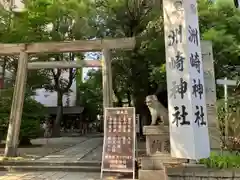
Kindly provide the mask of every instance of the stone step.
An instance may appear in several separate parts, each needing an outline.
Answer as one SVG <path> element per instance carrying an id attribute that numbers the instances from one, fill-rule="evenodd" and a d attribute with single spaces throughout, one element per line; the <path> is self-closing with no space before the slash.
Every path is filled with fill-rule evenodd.
<path id="1" fill-rule="evenodd" d="M 139 170 L 138 177 L 139 180 L 163 180 L 167 179 L 165 177 L 165 171 L 163 170 Z"/>
<path id="2" fill-rule="evenodd" d="M 101 165 L 101 161 L 85 161 L 67 162 L 60 162 L 62 161 L 56 162 L 38 161 L 1 161 L 0 164 L 0 166 L 83 166 L 96 167 L 100 167 Z"/>
<path id="3" fill-rule="evenodd" d="M 141 169 L 144 170 L 161 170 L 165 167 L 164 166 L 163 164 L 167 163 L 174 164 L 184 163 L 187 161 L 183 159 L 179 159 L 171 157 L 169 154 L 160 154 L 157 156 L 150 156 L 142 157 L 140 161 L 141 161 Z"/>
<path id="4" fill-rule="evenodd" d="M 57 171 L 66 172 L 99 172 L 100 174 L 101 170 L 101 167 L 82 166 L 0 166 L 0 171 L 18 172 L 34 172 L 38 171 L 55 172 L 59 172 Z"/>

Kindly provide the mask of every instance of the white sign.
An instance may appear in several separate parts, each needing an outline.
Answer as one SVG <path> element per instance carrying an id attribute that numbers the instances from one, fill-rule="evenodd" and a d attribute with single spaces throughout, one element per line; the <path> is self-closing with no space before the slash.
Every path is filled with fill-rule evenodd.
<path id="1" fill-rule="evenodd" d="M 204 86 L 204 80 L 202 60 L 199 30 L 196 0 L 163 0 L 164 20 L 166 56 L 167 79 L 168 89 L 169 115 L 171 151 L 171 155 L 178 158 L 199 159 L 209 157 L 210 151 L 207 117 Z"/>
<path id="2" fill-rule="evenodd" d="M 119 172 L 132 173 L 133 180 L 135 177 L 135 154 L 136 148 L 135 144 L 136 140 L 135 123 L 136 118 L 135 115 L 135 107 L 115 107 L 113 108 L 104 108 L 104 134 L 103 151 L 102 155 L 101 174 L 101 179 L 103 179 L 103 172 Z"/>
<path id="3" fill-rule="evenodd" d="M 217 123 L 216 121 L 217 116 L 216 103 L 216 87 L 215 76 L 214 67 L 213 54 L 212 45 L 211 41 L 201 41 L 202 58 L 203 62 L 204 80 L 205 86 L 206 100 L 207 110 L 208 122 L 208 126 L 211 126 L 216 127 Z"/>

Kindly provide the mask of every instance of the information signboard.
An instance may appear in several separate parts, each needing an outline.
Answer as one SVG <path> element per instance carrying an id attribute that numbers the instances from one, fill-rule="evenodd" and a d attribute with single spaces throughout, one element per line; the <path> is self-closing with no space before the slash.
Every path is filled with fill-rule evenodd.
<path id="1" fill-rule="evenodd" d="M 103 171 L 110 172 L 133 172 L 133 180 L 135 177 L 135 148 L 136 132 L 135 122 L 136 124 L 135 115 L 135 108 L 131 107 L 116 107 L 112 108 L 105 108 L 104 127 L 104 140 L 102 157 L 101 178 L 103 177 Z"/>

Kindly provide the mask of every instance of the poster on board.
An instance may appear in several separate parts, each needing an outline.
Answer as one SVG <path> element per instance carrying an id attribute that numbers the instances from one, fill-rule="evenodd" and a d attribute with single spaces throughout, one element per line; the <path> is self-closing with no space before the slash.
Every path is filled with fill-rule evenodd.
<path id="1" fill-rule="evenodd" d="M 105 108 L 104 127 L 104 139 L 102 156 L 101 179 L 103 176 L 103 172 L 129 172 L 133 172 L 133 180 L 135 177 L 135 152 L 136 130 L 135 124 L 136 122 L 135 111 L 135 107 L 115 107 L 113 108 Z"/>

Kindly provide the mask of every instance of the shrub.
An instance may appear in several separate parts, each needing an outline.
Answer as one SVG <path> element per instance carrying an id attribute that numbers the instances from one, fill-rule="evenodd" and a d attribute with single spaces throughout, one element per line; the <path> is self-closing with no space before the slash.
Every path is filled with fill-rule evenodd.
<path id="1" fill-rule="evenodd" d="M 19 137 L 20 143 L 21 144 L 29 144 L 31 139 L 39 137 L 40 133 L 40 121 L 44 116 L 44 106 L 39 103 L 31 98 L 28 94 L 25 98 L 24 103 L 22 119 L 20 133 Z M 11 109 L 12 97 L 11 99 L 12 94 L 10 89 L 6 91 L 1 94 L 0 101 L 0 134 L 2 138 L 0 139 L 6 138 L 8 127 L 8 122 Z"/>
<path id="2" fill-rule="evenodd" d="M 223 152 L 225 153 L 211 153 L 210 157 L 206 159 L 202 159 L 200 160 L 200 164 L 204 164 L 208 167 L 211 168 L 221 168 L 219 169 L 228 168 L 240 168 L 240 155 L 237 153 Z"/>
<path id="3" fill-rule="evenodd" d="M 225 109 L 225 101 L 223 100 L 219 100 L 218 105 L 218 121 L 220 129 L 221 134 L 221 138 L 222 148 L 232 151 L 240 150 L 240 101 L 239 96 L 232 96 L 234 97 L 229 97 L 227 103 L 227 109 Z"/>

